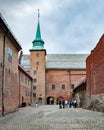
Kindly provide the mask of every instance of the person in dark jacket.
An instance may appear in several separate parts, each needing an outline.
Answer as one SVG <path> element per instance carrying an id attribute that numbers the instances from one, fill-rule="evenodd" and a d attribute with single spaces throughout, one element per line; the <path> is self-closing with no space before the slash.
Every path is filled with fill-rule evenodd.
<path id="1" fill-rule="evenodd" d="M 65 108 L 65 101 L 63 99 L 62 105 L 63 103 L 63 108 Z"/>
<path id="2" fill-rule="evenodd" d="M 63 101 L 59 100 L 59 107 L 61 110 L 62 106 L 62 102 Z"/>

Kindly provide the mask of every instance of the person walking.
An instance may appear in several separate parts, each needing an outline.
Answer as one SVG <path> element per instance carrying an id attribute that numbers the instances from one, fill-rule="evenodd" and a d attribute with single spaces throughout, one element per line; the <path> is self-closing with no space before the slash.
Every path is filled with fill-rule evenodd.
<path id="1" fill-rule="evenodd" d="M 65 102 L 65 107 L 66 109 L 68 104 L 66 103 L 68 103 L 66 99 Z"/>
<path id="2" fill-rule="evenodd" d="M 59 108 L 62 109 L 62 102 L 63 101 L 59 100 Z"/>
<path id="3" fill-rule="evenodd" d="M 63 99 L 63 103 L 61 104 L 63 104 L 63 108 L 65 108 L 65 101 Z"/>

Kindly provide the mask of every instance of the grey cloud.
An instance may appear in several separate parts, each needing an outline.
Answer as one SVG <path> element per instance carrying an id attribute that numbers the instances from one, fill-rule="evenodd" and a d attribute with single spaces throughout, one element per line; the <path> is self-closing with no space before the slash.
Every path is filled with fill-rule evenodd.
<path id="1" fill-rule="evenodd" d="M 45 1 L 39 0 L 17 0 L 13 0 L 9 1 L 7 0 L 3 0 L 0 5 L 0 11 L 3 12 L 7 22 L 22 45 L 24 52 L 25 53 L 29 53 L 29 49 L 31 49 L 32 45 L 33 38 L 34 40 L 37 23 L 37 9 L 40 8 L 40 21 L 42 37 L 45 42 L 45 49 L 46 47 L 48 53 L 88 53 L 94 48 L 97 43 L 103 32 L 103 25 L 104 21 L 103 14 L 104 3 L 103 0 L 99 0 L 102 2 L 97 1 L 95 2 L 94 0 L 90 1 L 90 0 L 85 1 L 81 0 L 66 0 L 62 1 L 58 0 L 49 0 Z"/>

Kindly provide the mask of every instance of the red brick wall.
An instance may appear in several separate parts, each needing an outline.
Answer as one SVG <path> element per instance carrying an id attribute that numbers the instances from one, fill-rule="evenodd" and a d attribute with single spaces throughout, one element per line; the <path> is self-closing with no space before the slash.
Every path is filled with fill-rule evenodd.
<path id="1" fill-rule="evenodd" d="M 2 91 L 2 70 L 3 56 L 3 35 L 0 31 L 0 112 L 1 110 L 1 102 L 2 104 L 1 100 L 2 101 L 1 97 Z"/>
<path id="2" fill-rule="evenodd" d="M 21 70 L 20 68 L 19 71 L 19 77 L 20 75 L 19 79 L 20 77 L 19 82 L 20 92 L 19 90 L 20 93 L 19 94 L 20 98 L 19 96 L 20 100 L 19 98 L 20 102 L 19 103 L 21 107 L 21 105 L 24 101 L 27 105 L 32 103 L 32 96 L 31 98 L 32 90 L 32 79 L 28 76 L 22 71 Z"/>
<path id="3" fill-rule="evenodd" d="M 85 80 L 86 74 L 86 70 L 70 70 L 70 76 L 71 84 L 74 84 L 75 86 L 76 87 L 84 78 Z"/>
<path id="4" fill-rule="evenodd" d="M 88 57 L 86 61 L 87 71 L 87 91 L 88 95 L 93 95 L 100 94 L 104 93 L 104 35 L 103 35 L 94 49 L 91 53 L 89 57 Z"/>
<path id="5" fill-rule="evenodd" d="M 13 44 L 11 40 L 10 41 L 7 35 L 6 37 L 6 64 L 5 75 L 6 73 L 5 78 L 5 100 L 4 98 L 5 105 L 5 111 L 10 111 L 14 110 L 17 106 L 18 108 L 19 102 L 19 94 L 18 79 L 18 51 L 14 45 Z M 3 34 L 4 33 L 0 32 L 0 62 L 3 62 L 2 56 L 3 54 Z M 12 50 L 12 54 L 13 54 L 12 58 L 12 62 L 8 61 L 8 48 L 11 48 Z M 2 87 L 2 86 L 1 83 L 2 85 L 2 81 L 1 72 L 0 74 L 0 91 Z M 1 103 L 2 103 L 1 99 L 1 95 L 0 98 L 0 109 L 1 107 Z M 0 72 L 2 68 L 0 65 Z M 1 90 L 0 92 L 1 94 Z"/>
<path id="6" fill-rule="evenodd" d="M 57 100 L 58 97 L 62 96 L 64 99 L 69 100 L 69 99 L 71 96 L 71 84 L 75 84 L 73 85 L 76 86 L 81 82 L 82 79 L 86 77 L 86 70 L 47 70 L 46 73 L 46 98 L 50 97 L 54 97 Z M 55 84 L 56 88 L 54 89 L 52 89 L 52 84 Z M 65 84 L 65 89 L 63 89 L 61 88 L 62 84 Z"/>
<path id="7" fill-rule="evenodd" d="M 36 90 L 33 90 L 33 93 L 36 93 L 36 97 L 37 98 L 33 97 L 33 102 L 38 102 L 39 98 L 42 98 L 42 103 L 45 103 L 46 102 L 45 97 L 45 60 L 46 62 L 45 57 L 46 53 L 45 50 L 31 50 L 30 53 L 30 72 L 33 78 L 34 79 L 32 80 L 37 79 L 37 81 L 35 82 L 33 81 L 33 86 L 36 86 Z M 39 61 L 39 65 L 36 65 L 36 62 Z M 38 73 L 34 74 L 34 70 L 38 71 L 36 72 Z M 39 53 L 39 55 L 37 58 L 36 54 Z"/>

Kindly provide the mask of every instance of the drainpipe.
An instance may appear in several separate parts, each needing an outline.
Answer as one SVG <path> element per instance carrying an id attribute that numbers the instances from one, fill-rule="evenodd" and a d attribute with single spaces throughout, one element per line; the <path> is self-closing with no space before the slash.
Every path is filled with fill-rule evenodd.
<path id="1" fill-rule="evenodd" d="M 30 94 L 31 98 L 31 105 L 33 102 L 33 84 L 32 86 L 33 82 L 33 78 L 31 81 L 31 96 Z"/>
<path id="2" fill-rule="evenodd" d="M 5 56 L 6 51 L 4 50 L 6 50 L 5 45 L 6 35 L 4 33 L 3 42 L 3 64 L 2 77 L 2 116 L 4 116 L 4 106 L 5 106 L 4 101 L 4 97 L 5 95 L 4 96 L 5 92 L 5 74 L 6 60 L 6 54 Z"/>
<path id="3" fill-rule="evenodd" d="M 19 108 L 20 106 L 20 91 L 21 93 L 20 88 L 20 71 L 18 68 L 19 72 Z M 17 67 L 19 68 L 19 66 Z"/>

